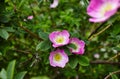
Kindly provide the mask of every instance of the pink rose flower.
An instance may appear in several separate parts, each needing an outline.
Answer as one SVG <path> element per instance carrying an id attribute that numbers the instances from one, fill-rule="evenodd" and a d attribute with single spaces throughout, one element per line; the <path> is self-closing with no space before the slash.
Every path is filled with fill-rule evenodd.
<path id="1" fill-rule="evenodd" d="M 64 68 L 66 64 L 69 60 L 67 55 L 64 51 L 64 50 L 57 49 L 56 51 L 51 52 L 49 57 L 50 63 L 51 66 L 55 67 L 59 67 Z"/>
<path id="2" fill-rule="evenodd" d="M 91 0 L 87 8 L 87 14 L 93 18 L 90 18 L 89 21 L 92 22 L 103 22 L 110 18 L 110 17 L 116 13 L 118 8 L 119 8 L 120 4 L 120 1 L 118 0 Z"/>
<path id="3" fill-rule="evenodd" d="M 77 47 L 75 48 L 70 48 L 71 52 L 75 54 L 84 54 L 84 49 L 85 51 L 84 46 L 85 48 L 85 42 L 81 40 L 80 40 L 77 38 L 71 38 L 70 40 L 70 44 L 73 44 Z"/>
<path id="4" fill-rule="evenodd" d="M 58 6 L 59 0 L 54 0 L 52 4 L 51 3 L 50 8 L 56 8 Z"/>
<path id="5" fill-rule="evenodd" d="M 67 45 L 69 42 L 69 36 L 70 36 L 67 30 L 62 30 L 64 31 L 55 31 L 50 34 L 49 33 L 49 38 L 52 43 L 53 43 L 53 47 L 57 47 Z"/>
<path id="6" fill-rule="evenodd" d="M 28 16 L 27 19 L 32 20 L 33 18 L 32 14 L 31 16 Z"/>

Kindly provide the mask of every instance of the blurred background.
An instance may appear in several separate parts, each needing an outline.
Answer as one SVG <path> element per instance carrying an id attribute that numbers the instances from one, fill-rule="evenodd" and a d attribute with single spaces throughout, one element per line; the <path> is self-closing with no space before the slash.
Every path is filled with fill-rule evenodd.
<path id="1" fill-rule="evenodd" d="M 54 8 L 50 8 L 50 6 L 53 2 L 53 0 L 0 0 L 0 70 L 1 70 L 0 74 L 0 78 L 3 79 L 103 79 L 108 75 L 113 72 L 118 71 L 120 68 L 120 24 L 119 26 L 120 20 L 120 13 L 119 9 L 118 12 L 107 21 L 103 23 L 93 23 L 89 22 L 89 18 L 90 18 L 87 14 L 86 10 L 88 5 L 89 5 L 89 1 L 87 0 L 59 0 L 59 2 L 58 6 Z M 76 37 L 80 39 L 85 41 L 86 45 L 85 50 L 84 57 L 79 64 L 78 60 L 73 56 L 70 56 L 73 61 L 71 61 L 67 64 L 65 68 L 63 68 L 51 67 L 49 63 L 49 54 L 53 49 L 51 44 L 49 41 L 48 37 L 49 33 L 56 31 L 58 30 L 68 30 L 71 36 L 72 37 Z M 110 78 L 113 79 L 119 79 L 120 77 L 120 76 L 117 72 L 116 74 L 112 74 Z M 15 76 L 18 74 L 17 78 Z"/>

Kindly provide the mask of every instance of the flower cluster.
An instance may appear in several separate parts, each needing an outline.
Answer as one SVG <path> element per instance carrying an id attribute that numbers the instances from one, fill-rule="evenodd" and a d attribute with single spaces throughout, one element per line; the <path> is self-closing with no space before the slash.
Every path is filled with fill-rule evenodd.
<path id="1" fill-rule="evenodd" d="M 111 16 L 115 14 L 120 6 L 120 1 L 118 0 L 90 0 L 90 2 L 87 8 L 87 14 L 93 18 L 90 18 L 89 21 L 91 22 L 103 22 L 110 18 Z"/>
<path id="2" fill-rule="evenodd" d="M 52 45 L 55 49 L 56 47 L 56 50 L 51 52 L 49 57 L 50 63 L 51 66 L 56 67 L 63 67 L 61 68 L 65 67 L 66 64 L 69 60 L 68 56 L 65 52 L 64 49 L 57 48 L 60 47 L 67 45 L 72 44 L 76 47 L 75 48 L 69 47 L 70 51 L 74 54 L 82 54 L 80 55 L 84 54 L 84 52 L 85 42 L 81 40 L 80 40 L 77 38 L 70 38 L 70 35 L 68 31 L 66 30 L 62 30 L 64 31 L 55 31 L 49 34 L 49 38 L 52 43 Z"/>

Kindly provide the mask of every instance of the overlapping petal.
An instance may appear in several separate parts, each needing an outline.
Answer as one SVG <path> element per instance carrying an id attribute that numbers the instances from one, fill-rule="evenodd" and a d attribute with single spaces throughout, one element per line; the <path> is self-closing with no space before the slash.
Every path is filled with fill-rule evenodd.
<path id="1" fill-rule="evenodd" d="M 55 67 L 59 67 L 64 68 L 66 64 L 69 60 L 67 55 L 64 51 L 63 49 L 58 49 L 55 51 L 51 52 L 49 57 L 50 63 L 51 66 Z"/>
<path id="2" fill-rule="evenodd" d="M 55 31 L 50 34 L 49 33 L 49 38 L 52 43 L 53 43 L 53 47 L 56 47 L 63 46 L 69 43 L 69 38 L 70 36 L 67 30 L 62 30 L 64 31 Z"/>
<path id="3" fill-rule="evenodd" d="M 120 7 L 120 3 L 119 0 L 91 0 L 89 6 L 87 8 L 87 14 L 93 18 L 90 18 L 89 21 L 92 22 L 103 22 L 110 18 L 110 17 L 116 13 L 118 8 Z"/>
<path id="4" fill-rule="evenodd" d="M 84 54 L 85 48 L 84 50 L 85 44 L 85 42 L 81 40 L 80 40 L 77 38 L 71 38 L 70 40 L 70 44 L 73 44 L 77 47 L 75 48 L 70 48 L 71 52 L 75 54 Z"/>

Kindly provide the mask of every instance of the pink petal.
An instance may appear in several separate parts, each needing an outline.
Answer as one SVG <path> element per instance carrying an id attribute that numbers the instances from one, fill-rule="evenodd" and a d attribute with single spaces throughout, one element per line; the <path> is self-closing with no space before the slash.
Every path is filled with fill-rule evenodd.
<path id="1" fill-rule="evenodd" d="M 56 8 L 58 6 L 59 0 L 54 0 L 52 4 L 51 3 L 50 8 Z"/>
<path id="2" fill-rule="evenodd" d="M 90 3 L 87 8 L 87 14 L 93 18 L 90 18 L 89 21 L 92 22 L 103 22 L 110 18 L 110 17 L 116 13 L 118 8 L 119 8 L 120 2 L 119 0 L 91 0 Z M 104 13 L 104 10 L 107 5 L 108 7 L 108 4 L 112 6 L 112 8 Z M 103 11 L 103 13 L 100 12 Z"/>
<path id="3" fill-rule="evenodd" d="M 67 30 L 62 30 L 64 31 L 55 31 L 49 34 L 49 38 L 52 43 L 53 43 L 53 47 L 57 47 L 67 45 L 69 42 L 69 38 L 70 36 Z M 56 40 L 58 38 L 61 37 L 63 38 L 63 42 L 61 43 L 57 43 Z"/>
<path id="4" fill-rule="evenodd" d="M 106 21 L 109 17 L 104 17 L 102 18 L 90 18 L 89 21 L 92 22 L 102 22 Z"/>
<path id="5" fill-rule="evenodd" d="M 81 40 L 80 40 L 77 38 L 71 38 L 70 41 L 70 43 L 75 44 L 77 47 L 77 49 L 70 48 L 72 52 L 72 53 L 77 54 L 84 54 L 84 52 L 85 42 Z"/>
<path id="6" fill-rule="evenodd" d="M 29 15 L 27 19 L 32 20 L 33 18 L 32 14 L 30 17 Z"/>
<path id="7" fill-rule="evenodd" d="M 56 51 L 51 52 L 49 57 L 50 63 L 51 66 L 55 67 L 59 67 L 64 68 L 66 64 L 69 60 L 67 55 L 64 51 L 64 50 L 57 49 Z M 56 54 L 59 53 L 62 57 L 62 58 L 59 62 L 54 60 L 55 53 Z"/>

